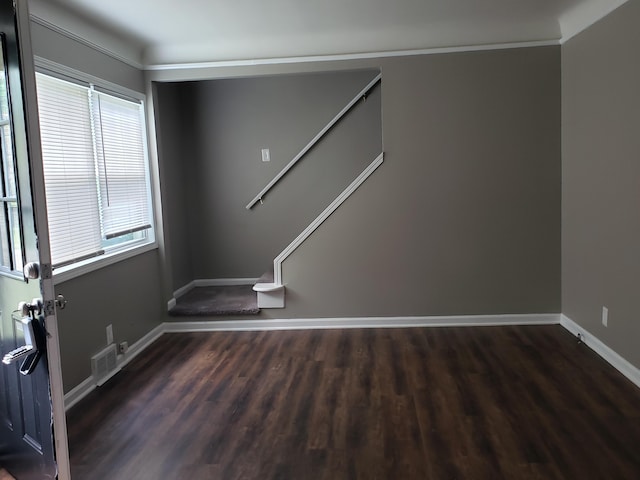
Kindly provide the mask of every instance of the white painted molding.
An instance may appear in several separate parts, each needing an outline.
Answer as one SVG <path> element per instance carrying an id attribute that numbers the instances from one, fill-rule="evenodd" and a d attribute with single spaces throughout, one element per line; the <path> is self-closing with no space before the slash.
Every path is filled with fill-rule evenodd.
<path id="1" fill-rule="evenodd" d="M 132 361 L 137 356 L 159 338 L 164 334 L 164 324 L 160 324 L 129 347 L 128 351 L 124 354 L 118 356 L 118 364 L 119 368 L 122 368 Z"/>
<path id="2" fill-rule="evenodd" d="M 217 286 L 229 286 L 248 285 L 252 285 L 256 283 L 260 278 L 223 278 L 221 279 L 197 279 L 193 282 L 196 287 Z"/>
<path id="3" fill-rule="evenodd" d="M 165 324 L 160 324 L 136 342 L 132 344 L 126 354 L 117 356 L 117 369 L 110 373 L 110 375 L 101 380 L 102 384 L 108 380 L 121 370 L 121 369 L 142 352 L 165 332 Z M 84 398 L 96 388 L 97 384 L 92 375 L 64 395 L 65 410 L 68 410 Z"/>
<path id="4" fill-rule="evenodd" d="M 137 69 L 142 69 L 142 45 L 134 45 L 130 42 L 109 32 L 90 25 L 83 21 L 72 13 L 61 8 L 46 0 L 30 0 L 30 20 L 34 23 L 57 33 L 85 46 L 97 51 Z"/>
<path id="5" fill-rule="evenodd" d="M 172 297 L 167 303 L 167 309 L 168 311 L 175 307 L 177 303 L 177 299 Z"/>
<path id="6" fill-rule="evenodd" d="M 146 96 L 143 92 L 139 92 L 101 78 L 61 64 L 40 56 L 34 56 L 34 60 L 37 72 L 49 73 L 57 77 L 62 76 L 62 78 L 66 77 L 98 86 L 119 96 L 130 97 L 135 100 L 146 102 Z"/>
<path id="7" fill-rule="evenodd" d="M 64 395 L 65 410 L 68 410 L 75 405 L 84 398 L 96 388 L 96 385 L 93 377 L 89 377 L 82 382 Z"/>
<path id="8" fill-rule="evenodd" d="M 253 320 L 236 320 L 177 322 L 165 322 L 165 333 L 188 332 L 225 331 L 258 331 L 281 330 L 325 329 L 378 328 L 442 327 L 469 326 L 541 325 L 560 324 L 560 314 L 515 314 L 513 315 L 475 315 L 453 316 L 416 316 L 394 317 L 358 317 Z"/>
<path id="9" fill-rule="evenodd" d="M 426 316 L 378 317 L 311 318 L 301 319 L 245 320 L 200 321 L 188 322 L 166 322 L 156 327 L 131 346 L 127 354 L 118 357 L 118 367 L 122 368 L 141 353 L 164 333 L 228 331 L 260 331 L 283 330 L 377 328 L 443 327 L 468 326 L 545 325 L 560 323 L 561 314 L 508 314 L 502 315 Z M 66 411 L 71 408 L 96 388 L 94 379 L 89 377 L 64 395 Z"/>
<path id="10" fill-rule="evenodd" d="M 258 59 L 234 60 L 190 63 L 155 64 L 145 64 L 144 69 L 148 71 L 192 70 L 269 65 L 280 65 L 302 63 L 348 61 L 382 58 L 466 52 L 523 48 L 559 45 L 561 40 L 553 39 L 552 40 L 476 45 L 467 45 L 452 47 L 442 47 L 422 49 L 342 54 L 289 57 L 282 57 Z"/>
<path id="11" fill-rule="evenodd" d="M 582 342 L 590 348 L 610 364 L 628 379 L 640 388 L 640 369 L 637 368 L 612 349 L 606 345 L 595 336 L 585 329 L 563 314 L 561 317 L 560 323 L 563 327 L 574 335 L 582 334 Z"/>
<path id="12" fill-rule="evenodd" d="M 282 276 L 282 264 L 286 259 L 290 255 L 343 203 L 354 193 L 357 188 L 383 163 L 384 155 L 383 151 L 322 213 L 290 244 L 274 259 L 274 284 L 283 285 Z"/>
<path id="13" fill-rule="evenodd" d="M 177 299 L 184 295 L 194 288 L 195 288 L 195 281 L 191 281 L 191 282 L 176 290 L 173 294 L 173 299 Z"/>
<path id="14" fill-rule="evenodd" d="M 135 343 L 124 356 L 119 356 L 119 368 L 123 367 L 165 333 L 229 331 L 266 331 L 289 330 L 322 329 L 383 328 L 458 327 L 526 325 L 560 325 L 576 336 L 579 332 L 583 338 L 583 342 L 598 354 L 637 386 L 640 387 L 640 370 L 631 364 L 590 333 L 562 314 L 505 314 L 501 315 L 422 316 L 318 318 L 294 319 L 201 321 L 187 322 L 166 322 L 158 326 Z M 68 410 L 97 387 L 91 376 L 75 387 L 65 395 L 65 409 Z"/>
<path id="15" fill-rule="evenodd" d="M 563 44 L 572 38 L 596 23 L 627 2 L 629 0 L 585 0 L 575 4 L 572 8 L 559 17 L 559 21 L 561 32 L 561 37 L 560 44 Z"/>

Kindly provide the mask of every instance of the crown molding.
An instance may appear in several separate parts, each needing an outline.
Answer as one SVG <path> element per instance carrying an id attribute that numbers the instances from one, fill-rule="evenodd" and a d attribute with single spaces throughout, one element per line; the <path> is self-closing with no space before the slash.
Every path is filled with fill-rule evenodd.
<path id="1" fill-rule="evenodd" d="M 563 44 L 572 38 L 596 23 L 627 2 L 629 0 L 587 0 L 576 5 L 566 13 L 560 16 L 559 21 L 562 36 L 559 43 Z"/>
<path id="2" fill-rule="evenodd" d="M 441 54 L 561 45 L 600 20 L 627 2 L 629 0 L 585 0 L 561 15 L 558 21 L 562 38 L 534 41 L 525 41 L 478 45 L 467 45 L 391 51 L 382 51 L 355 53 L 281 57 L 213 61 L 191 63 L 187 62 L 157 63 L 145 61 L 142 53 L 109 33 L 94 28 L 96 35 L 90 35 L 99 41 L 88 40 L 90 27 L 62 11 L 55 11 L 42 0 L 32 0 L 31 20 L 35 23 L 137 69 L 149 71 L 179 71 L 292 64 L 363 60 L 381 58 Z M 51 17 L 53 21 L 43 17 Z"/>
<path id="3" fill-rule="evenodd" d="M 470 45 L 406 50 L 324 55 L 288 57 L 278 57 L 270 58 L 186 63 L 146 64 L 143 69 L 150 71 L 185 70 L 195 69 L 220 68 L 254 66 L 322 62 L 348 61 L 381 58 L 411 56 L 481 51 L 536 47 L 560 45 L 559 38 L 549 40 L 478 45 Z"/>
<path id="4" fill-rule="evenodd" d="M 30 14 L 30 19 L 32 22 L 88 47 L 137 69 L 143 69 L 144 67 L 142 63 L 133 59 L 134 58 L 117 53 L 115 48 L 109 48 L 89 40 L 38 16 L 34 14 Z"/>

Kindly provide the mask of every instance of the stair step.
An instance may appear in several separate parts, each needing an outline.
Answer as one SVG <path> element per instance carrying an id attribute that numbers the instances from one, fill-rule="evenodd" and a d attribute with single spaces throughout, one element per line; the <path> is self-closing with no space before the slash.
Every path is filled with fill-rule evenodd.
<path id="1" fill-rule="evenodd" d="M 239 315 L 256 315 L 260 313 L 257 303 L 257 297 L 251 285 L 239 285 L 234 286 L 220 286 L 196 287 L 177 299 L 176 304 L 168 313 L 173 316 L 194 316 Z"/>
<path id="2" fill-rule="evenodd" d="M 284 289 L 284 286 L 282 285 L 277 284 L 273 283 L 257 283 L 253 286 L 253 290 L 256 292 L 272 292 Z"/>
<path id="3" fill-rule="evenodd" d="M 253 290 L 257 293 L 257 306 L 260 308 L 284 308 L 285 289 L 284 285 L 274 283 L 274 278 L 273 269 L 265 273 L 259 278 L 257 283 L 253 286 Z"/>

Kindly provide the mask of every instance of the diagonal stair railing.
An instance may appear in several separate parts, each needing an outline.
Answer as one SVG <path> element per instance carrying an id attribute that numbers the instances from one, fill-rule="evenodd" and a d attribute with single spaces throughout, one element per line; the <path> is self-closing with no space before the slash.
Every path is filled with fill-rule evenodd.
<path id="1" fill-rule="evenodd" d="M 262 203 L 263 198 L 273 186 L 275 186 L 316 143 L 343 117 L 349 112 L 360 99 L 365 98 L 369 93 L 381 79 L 382 75 L 381 72 L 363 88 L 327 125 L 291 160 L 245 207 L 248 211 L 259 202 Z"/>

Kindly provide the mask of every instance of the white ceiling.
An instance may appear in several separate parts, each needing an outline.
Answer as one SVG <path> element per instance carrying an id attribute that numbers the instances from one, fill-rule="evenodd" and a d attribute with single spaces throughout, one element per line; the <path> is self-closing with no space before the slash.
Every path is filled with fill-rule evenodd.
<path id="1" fill-rule="evenodd" d="M 147 66 L 207 62 L 416 50 L 450 47 L 466 47 L 527 42 L 557 42 L 567 39 L 628 0 L 177 0 L 30 0 L 31 12 L 37 21 L 60 28 L 112 52 L 132 63 Z"/>

